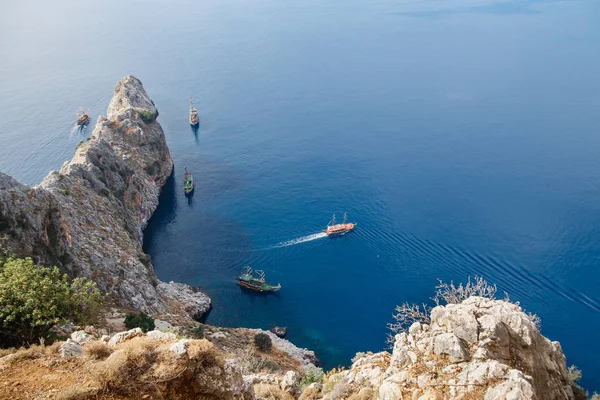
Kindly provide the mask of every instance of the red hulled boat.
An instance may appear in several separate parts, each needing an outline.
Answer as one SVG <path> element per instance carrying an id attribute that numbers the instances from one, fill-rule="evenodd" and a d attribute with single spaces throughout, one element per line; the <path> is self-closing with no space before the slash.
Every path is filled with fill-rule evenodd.
<path id="1" fill-rule="evenodd" d="M 329 223 L 326 228 L 323 232 L 329 236 L 340 235 L 344 234 L 354 229 L 357 224 L 355 223 L 347 223 L 346 221 L 347 217 L 345 212 L 343 222 L 340 224 L 336 224 L 335 217 L 335 213 L 332 218 L 332 219 Z"/>

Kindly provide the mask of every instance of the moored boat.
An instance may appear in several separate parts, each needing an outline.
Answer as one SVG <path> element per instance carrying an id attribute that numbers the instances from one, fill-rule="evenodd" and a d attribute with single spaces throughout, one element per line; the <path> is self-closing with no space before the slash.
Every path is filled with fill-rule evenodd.
<path id="1" fill-rule="evenodd" d="M 77 125 L 81 126 L 87 124 L 89 121 L 89 109 L 88 111 L 84 111 L 83 107 L 80 107 L 77 112 Z"/>
<path id="2" fill-rule="evenodd" d="M 199 125 L 199 117 L 197 109 L 193 106 L 192 97 L 190 97 L 190 102 L 189 119 L 190 125 L 195 126 Z"/>
<path id="3" fill-rule="evenodd" d="M 327 227 L 322 231 L 329 236 L 342 235 L 354 229 L 357 224 L 355 223 L 350 223 L 346 222 L 347 218 L 346 212 L 344 215 L 344 219 L 341 224 L 337 224 L 335 218 L 335 214 L 333 215 L 332 220 L 328 223 Z"/>
<path id="4" fill-rule="evenodd" d="M 191 173 L 189 173 L 186 167 L 184 175 L 184 192 L 185 194 L 189 194 L 194 190 L 194 186 L 193 177 Z"/>
<path id="5" fill-rule="evenodd" d="M 277 291 L 281 288 L 281 284 L 274 285 L 270 284 L 265 281 L 264 275 L 265 275 L 264 271 L 259 270 L 253 271 L 248 265 L 244 270 L 236 280 L 241 287 L 250 289 L 255 291 L 262 292 L 273 292 Z"/>

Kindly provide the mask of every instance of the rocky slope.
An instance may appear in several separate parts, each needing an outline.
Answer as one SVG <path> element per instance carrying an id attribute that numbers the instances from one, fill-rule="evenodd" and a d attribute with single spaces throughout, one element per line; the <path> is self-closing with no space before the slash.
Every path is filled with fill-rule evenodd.
<path id="1" fill-rule="evenodd" d="M 210 298 L 186 285 L 159 282 L 154 273 L 150 257 L 142 251 L 142 232 L 157 206 L 160 190 L 173 171 L 173 164 L 162 128 L 156 120 L 158 111 L 139 80 L 132 76 L 128 76 L 117 83 L 106 117 L 99 117 L 91 138 L 78 146 L 72 160 L 65 163 L 59 171 L 51 172 L 39 185 L 32 188 L 20 183 L 0 172 L 0 246 L 22 256 L 31 256 L 36 262 L 46 265 L 56 265 L 73 277 L 85 276 L 94 280 L 102 290 L 111 295 L 119 305 L 153 313 L 171 313 L 198 318 L 210 308 Z"/>
<path id="2" fill-rule="evenodd" d="M 351 398 L 362 393 L 364 399 L 396 400 L 401 399 L 482 399 L 489 400 L 518 399 L 544 400 L 573 399 L 573 392 L 568 382 L 565 357 L 558 342 L 553 342 L 541 335 L 531 318 L 517 305 L 504 301 L 493 300 L 481 297 L 470 297 L 461 303 L 435 307 L 431 312 L 429 324 L 414 322 L 408 331 L 396 335 L 392 353 L 358 354 L 349 370 L 336 373 L 328 377 L 325 390 L 314 398 L 333 399 Z"/>
<path id="3" fill-rule="evenodd" d="M 154 331 L 143 334 L 139 328 L 103 337 L 92 328 L 73 332 L 69 340 L 49 347 L 36 346 L 0 358 L 0 367 L 3 377 L 0 387 L 0 398 L 29 398 L 80 399 L 156 399 L 165 398 L 180 399 L 359 400 L 434 400 L 451 399 L 474 400 L 542 400 L 575 399 L 567 375 L 564 355 L 559 344 L 542 336 L 530 317 L 517 304 L 473 296 L 460 303 L 436 307 L 431 311 L 429 323 L 414 322 L 408 330 L 397 335 L 392 352 L 358 353 L 348 370 L 332 370 L 322 381 L 311 362 L 314 355 L 272 335 L 273 349 L 266 353 L 255 349 L 252 340 L 256 330 L 205 327 L 203 340 L 188 338 L 184 332 L 179 333 Z"/>

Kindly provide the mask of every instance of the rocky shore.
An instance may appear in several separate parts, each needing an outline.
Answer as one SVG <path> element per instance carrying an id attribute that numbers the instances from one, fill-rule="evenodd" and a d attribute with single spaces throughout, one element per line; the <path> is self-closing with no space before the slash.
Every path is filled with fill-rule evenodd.
<path id="1" fill-rule="evenodd" d="M 186 318 L 199 318 L 210 309 L 210 297 L 183 284 L 160 282 L 155 275 L 150 257 L 142 251 L 143 230 L 158 205 L 159 192 L 173 171 L 173 164 L 162 128 L 157 120 L 158 110 L 138 79 L 132 76 L 128 76 L 117 83 L 105 117 L 100 116 L 90 138 L 78 146 L 71 161 L 65 162 L 59 171 L 53 171 L 37 186 L 29 187 L 0 172 L 0 235 L 2 247 L 20 256 L 29 256 L 41 265 L 56 265 L 72 277 L 84 276 L 93 279 L 100 289 L 111 296 L 119 306 L 156 314 L 169 314 Z"/>

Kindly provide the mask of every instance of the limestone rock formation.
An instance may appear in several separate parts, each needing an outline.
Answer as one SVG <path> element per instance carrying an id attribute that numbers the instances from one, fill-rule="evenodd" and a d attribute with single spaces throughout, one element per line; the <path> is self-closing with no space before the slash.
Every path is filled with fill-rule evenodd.
<path id="1" fill-rule="evenodd" d="M 56 265 L 72 277 L 83 276 L 93 279 L 102 290 L 112 295 L 119 305 L 153 313 L 186 313 L 188 317 L 199 317 L 210 308 L 210 298 L 182 284 L 161 284 L 155 276 L 150 258 L 142 250 L 142 232 L 157 206 L 160 190 L 172 172 L 173 164 L 162 128 L 156 120 L 158 111 L 139 80 L 132 76 L 128 76 L 117 83 L 106 117 L 99 117 L 91 138 L 78 146 L 72 160 L 65 163 L 59 171 L 52 172 L 37 186 L 31 188 L 18 182 L 5 174 L 0 173 L 0 230 L 1 244 L 20 256 L 31 256 L 37 262 L 44 265 Z M 174 296 L 177 292 L 188 294 Z"/>
<path id="2" fill-rule="evenodd" d="M 513 399 L 546 400 L 573 399 L 573 392 L 568 383 L 565 357 L 558 342 L 552 342 L 541 334 L 532 319 L 517 305 L 505 301 L 493 300 L 481 297 L 470 297 L 461 303 L 435 307 L 430 313 L 431 324 L 414 323 L 408 331 L 396 335 L 392 353 L 358 354 L 349 370 L 340 372 L 327 378 L 332 389 L 319 397 L 325 399 L 346 398 L 365 390 L 371 390 L 375 398 L 382 400 L 415 399 L 446 399 L 479 398 L 487 400 Z"/>

